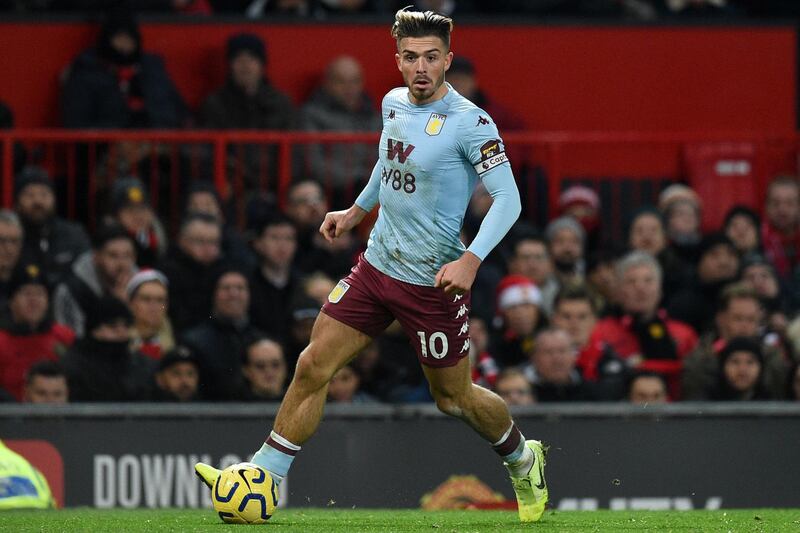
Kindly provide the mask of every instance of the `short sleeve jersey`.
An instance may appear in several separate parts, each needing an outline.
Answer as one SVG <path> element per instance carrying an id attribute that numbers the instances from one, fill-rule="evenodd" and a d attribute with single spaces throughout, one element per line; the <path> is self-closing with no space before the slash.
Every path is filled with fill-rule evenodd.
<path id="1" fill-rule="evenodd" d="M 379 148 L 379 161 L 375 171 L 380 173 L 379 201 L 381 206 L 376 223 L 370 235 L 365 257 L 375 267 L 390 277 L 416 285 L 432 286 L 440 266 L 459 258 L 466 250 L 460 239 L 460 231 L 469 201 L 478 179 L 496 168 L 509 165 L 503 145 L 494 122 L 486 113 L 458 93 L 448 83 L 448 91 L 442 99 L 423 105 L 410 103 L 407 87 L 394 89 L 385 96 L 382 103 L 383 128 Z"/>

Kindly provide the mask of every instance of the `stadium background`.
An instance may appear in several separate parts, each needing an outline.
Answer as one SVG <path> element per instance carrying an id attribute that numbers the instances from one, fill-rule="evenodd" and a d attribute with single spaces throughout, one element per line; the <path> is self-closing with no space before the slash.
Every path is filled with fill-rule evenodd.
<path id="1" fill-rule="evenodd" d="M 652 21 L 581 17 L 554 20 L 528 13 L 493 18 L 457 14 L 453 51 L 472 59 L 482 91 L 521 117 L 526 129 L 503 134 L 510 151 L 515 149 L 527 171 L 518 175 L 527 219 L 541 229 L 557 215 L 559 194 L 572 184 L 588 184 L 599 193 L 607 232 L 612 240 L 624 240 L 628 220 L 637 207 L 656 203 L 663 187 L 679 182 L 693 186 L 703 201 L 703 230 L 717 230 L 730 206 L 743 203 L 762 213 L 768 181 L 780 173 L 797 174 L 797 27 L 794 19 L 748 17 L 744 7 L 737 14 L 693 18 L 667 17 Z M 323 141 L 336 148 L 377 140 L 375 133 L 218 132 L 193 126 L 171 130 L 68 130 L 62 127 L 59 97 L 67 65 L 97 38 L 97 11 L 4 13 L 0 17 L 0 97 L 14 113 L 14 128 L 2 130 L 2 203 L 13 208 L 14 179 L 23 164 L 41 165 L 56 181 L 60 214 L 84 223 L 91 233 L 108 213 L 96 186 L 100 165 L 85 154 L 112 151 L 115 143 L 134 141 L 160 147 L 145 156 L 139 175 L 171 236 L 177 230 L 187 182 L 210 178 L 227 202 L 228 217 L 244 230 L 248 214 L 244 193 L 253 188 L 237 165 L 248 146 L 262 146 L 256 188 L 274 195 L 277 207 L 284 207 L 297 172 L 296 149 Z M 723 465 L 743 449 L 756 458 L 747 477 L 772 480 L 758 487 L 762 506 L 798 506 L 789 481 L 798 475 L 789 451 L 800 413 L 793 403 L 711 404 L 641 408 L 614 403 L 607 411 L 546 405 L 515 408 L 527 433 L 540 431 L 559 443 L 551 476 L 564 490 L 554 503 L 565 508 L 616 507 L 686 508 L 687 497 L 693 507 L 753 505 L 727 490 L 737 481 L 725 477 Z M 274 407 L 226 406 L 224 418 L 212 407 L 143 410 L 115 404 L 93 411 L 78 404 L 58 408 L 0 404 L 0 435 L 52 473 L 51 483 L 61 487 L 61 504 L 109 506 L 203 506 L 202 494 L 180 499 L 177 479 L 164 499 L 146 495 L 142 456 L 245 456 L 269 426 Z M 225 40 L 234 33 L 253 32 L 267 43 L 269 80 L 299 107 L 320 83 L 326 64 L 343 53 L 355 57 L 363 65 L 365 88 L 373 103 L 398 82 L 385 16 L 370 14 L 325 21 L 266 17 L 256 22 L 231 14 L 205 17 L 147 13 L 140 18 L 145 51 L 161 55 L 176 86 L 192 112 L 225 78 Z M 410 443 L 429 435 L 440 453 L 457 426 L 425 407 L 379 406 L 374 409 L 338 405 L 289 483 L 288 505 L 321 505 L 338 488 L 315 480 L 311 468 L 334 456 L 344 460 L 350 480 L 362 480 L 382 463 L 355 444 L 375 432 L 387 439 Z M 352 482 L 341 505 L 411 506 L 450 474 L 476 473 L 496 491 L 507 492 L 500 473 L 489 470 L 477 445 L 464 451 L 464 460 L 436 466 L 420 462 L 424 477 L 411 479 L 397 464 L 387 472 L 405 487 L 384 499 L 375 496 L 382 488 Z M 667 474 L 660 459 L 665 440 L 687 457 L 723 451 L 715 464 L 695 460 Z M 196 443 L 216 422 L 226 436 L 241 432 L 233 442 Z M 327 175 L 319 177 L 332 201 L 345 203 L 359 191 L 355 183 L 336 198 Z M 596 455 L 617 455 L 624 449 L 627 463 L 614 460 L 598 468 Z M 338 459 L 324 468 L 328 477 L 342 476 Z M 594 468 L 596 479 L 585 485 L 580 477 Z M 108 165 L 110 182 L 126 177 Z M 168 158 L 166 173 L 159 165 Z"/>

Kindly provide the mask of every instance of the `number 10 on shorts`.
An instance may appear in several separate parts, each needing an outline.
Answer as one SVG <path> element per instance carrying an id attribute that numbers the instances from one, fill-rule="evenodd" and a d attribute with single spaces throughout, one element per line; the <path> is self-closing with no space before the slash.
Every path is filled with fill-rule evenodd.
<path id="1" fill-rule="evenodd" d="M 426 338 L 426 333 L 423 331 L 418 331 L 417 334 L 421 343 L 421 352 L 423 357 L 428 357 L 429 352 L 435 359 L 441 359 L 447 355 L 448 349 L 448 340 L 446 336 L 443 332 L 435 332 L 431 334 L 429 338 Z"/>

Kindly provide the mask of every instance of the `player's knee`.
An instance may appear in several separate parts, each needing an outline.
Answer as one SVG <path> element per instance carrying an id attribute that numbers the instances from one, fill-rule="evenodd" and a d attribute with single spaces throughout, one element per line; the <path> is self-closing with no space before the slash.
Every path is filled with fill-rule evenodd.
<path id="1" fill-rule="evenodd" d="M 322 354 L 311 344 L 300 354 L 295 371 L 294 380 L 317 389 L 327 383 L 332 377 L 334 370 L 330 368 Z"/>
<path id="2" fill-rule="evenodd" d="M 462 398 L 456 395 L 450 394 L 445 391 L 441 391 L 431 390 L 437 407 L 441 412 L 454 417 L 461 417 L 464 412 Z"/>

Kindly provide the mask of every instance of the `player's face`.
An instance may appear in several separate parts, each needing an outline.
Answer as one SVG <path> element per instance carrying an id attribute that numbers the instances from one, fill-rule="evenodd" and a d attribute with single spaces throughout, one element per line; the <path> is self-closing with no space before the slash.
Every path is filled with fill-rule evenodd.
<path id="1" fill-rule="evenodd" d="M 428 103 L 442 98 L 446 92 L 446 86 L 444 86 L 445 72 L 450 66 L 452 55 L 441 38 L 434 36 L 424 37 L 407 37 L 400 40 L 398 47 L 398 52 L 395 56 L 398 68 L 402 73 L 405 84 L 409 89 L 412 103 L 419 105 Z"/>

